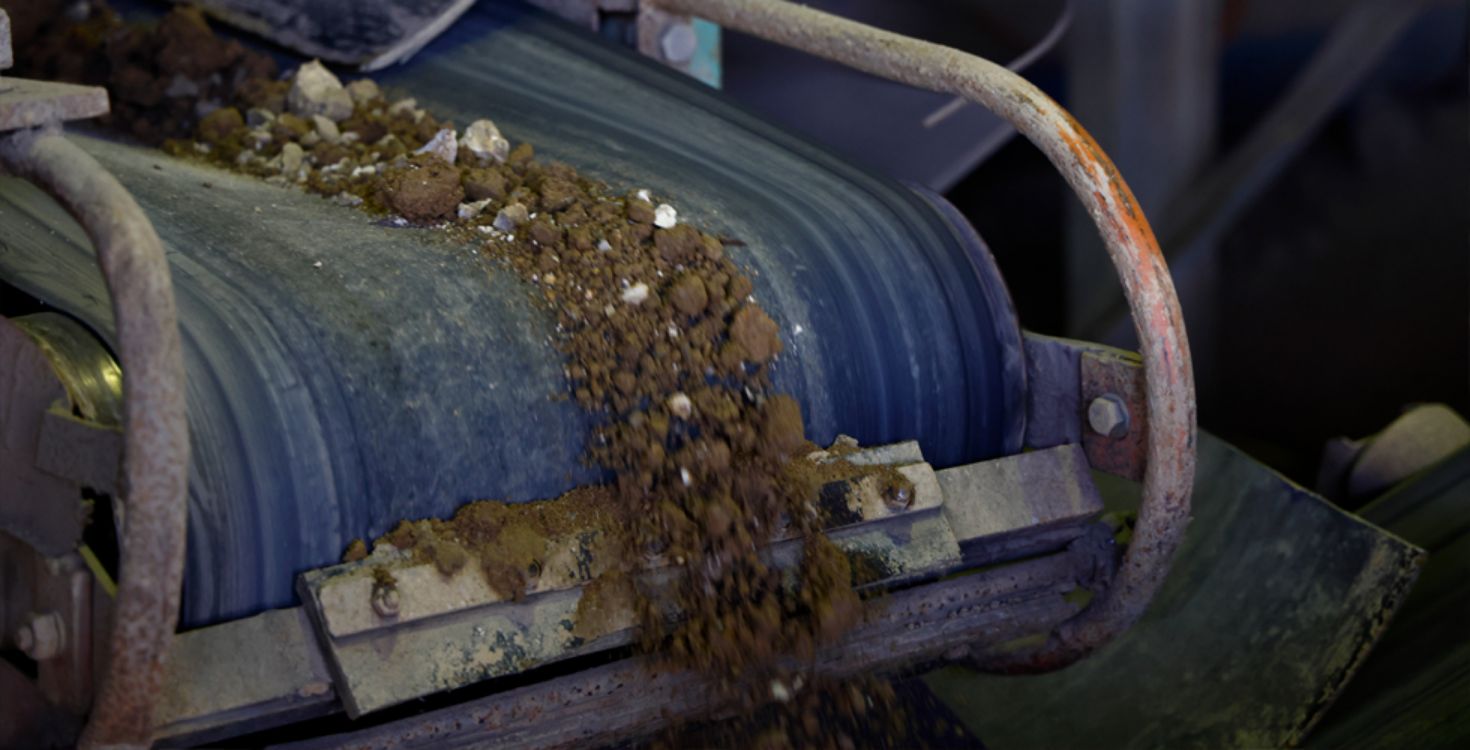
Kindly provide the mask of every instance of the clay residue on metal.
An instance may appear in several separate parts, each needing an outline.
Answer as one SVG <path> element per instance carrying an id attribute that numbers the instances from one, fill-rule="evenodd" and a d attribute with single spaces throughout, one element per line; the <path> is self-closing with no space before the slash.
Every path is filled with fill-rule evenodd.
<path id="1" fill-rule="evenodd" d="M 626 548 L 629 519 L 604 487 L 578 489 L 555 499 L 526 503 L 482 501 L 463 506 L 450 520 L 404 521 L 376 542 L 411 552 L 415 563 L 432 563 L 444 575 L 449 577 L 473 562 L 496 593 L 507 599 L 519 600 L 542 576 L 554 553 L 571 547 L 577 550 L 573 566 L 584 569 L 584 579 L 619 563 Z"/>

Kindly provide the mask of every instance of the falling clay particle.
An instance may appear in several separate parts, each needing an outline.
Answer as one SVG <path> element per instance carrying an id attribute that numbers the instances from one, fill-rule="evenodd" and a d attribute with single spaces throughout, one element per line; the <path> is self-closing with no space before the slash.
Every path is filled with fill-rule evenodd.
<path id="1" fill-rule="evenodd" d="M 731 339 L 744 350 L 750 361 L 757 363 L 765 363 L 782 350 L 782 345 L 779 338 L 779 327 L 761 308 L 747 305 L 736 314 L 730 326 Z"/>

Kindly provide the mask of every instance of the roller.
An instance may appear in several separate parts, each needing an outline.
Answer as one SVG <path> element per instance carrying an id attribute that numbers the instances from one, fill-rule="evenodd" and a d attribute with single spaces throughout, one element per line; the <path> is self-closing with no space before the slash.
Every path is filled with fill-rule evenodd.
<path id="1" fill-rule="evenodd" d="M 182 610 L 186 626 L 219 622 L 294 603 L 293 576 L 336 561 L 352 538 L 377 536 L 403 518 L 445 517 L 470 499 L 540 499 L 601 478 L 581 461 L 589 418 L 564 398 L 563 361 L 551 343 L 554 321 L 533 306 L 524 283 L 478 256 L 472 244 L 445 241 L 437 231 L 380 225 L 356 209 L 91 135 L 73 137 L 136 197 L 165 244 L 173 274 L 186 365 L 191 453 L 188 548 Z M 978 235 L 941 197 L 889 181 L 770 126 L 698 86 L 542 17 L 498 4 L 481 4 L 410 64 L 378 78 L 385 89 L 460 123 L 491 115 L 511 137 L 616 186 L 671 196 L 682 217 L 740 243 L 728 251 L 752 275 L 758 299 L 780 325 L 787 347 L 773 371 L 775 386 L 800 400 L 811 440 L 824 444 L 842 432 L 870 445 L 917 439 L 928 461 L 941 468 L 1011 454 L 1020 449 L 1025 385 L 1020 331 L 1003 282 Z M 0 279 L 20 293 L 74 317 L 111 345 L 117 341 L 107 295 L 85 236 L 46 196 L 18 179 L 0 182 L 7 236 L 0 257 Z"/>

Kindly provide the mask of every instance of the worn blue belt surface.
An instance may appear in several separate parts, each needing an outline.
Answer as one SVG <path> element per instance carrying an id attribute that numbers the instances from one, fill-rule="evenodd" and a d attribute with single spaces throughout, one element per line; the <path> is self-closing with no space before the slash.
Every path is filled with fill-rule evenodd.
<path id="1" fill-rule="evenodd" d="M 168 247 L 185 347 L 193 447 L 184 621 L 196 624 L 292 603 L 294 573 L 336 561 L 351 539 L 379 534 L 404 517 L 446 516 L 467 500 L 489 497 L 523 500 L 553 495 L 598 476 L 580 462 L 588 419 L 568 400 L 551 317 L 532 305 L 525 284 L 433 230 L 389 228 L 354 209 L 133 146 L 75 137 L 135 194 Z M 378 78 L 390 96 L 408 96 L 461 126 L 481 117 L 493 118 L 514 142 L 530 140 L 542 156 L 565 161 L 622 189 L 647 188 L 676 205 L 681 219 L 747 243 L 729 253 L 753 275 L 757 298 L 780 324 L 787 348 L 774 368 L 775 383 L 802 402 L 810 438 L 823 444 L 841 431 L 869 444 L 918 438 L 928 459 L 941 467 L 1019 450 L 1024 382 L 1019 332 L 1004 285 L 980 239 L 946 204 L 857 167 L 753 117 L 695 83 L 539 14 L 483 3 L 412 62 Z M 109 342 L 115 340 L 108 298 L 85 237 L 50 201 L 26 184 L 0 179 L 0 281 L 83 320 Z"/>

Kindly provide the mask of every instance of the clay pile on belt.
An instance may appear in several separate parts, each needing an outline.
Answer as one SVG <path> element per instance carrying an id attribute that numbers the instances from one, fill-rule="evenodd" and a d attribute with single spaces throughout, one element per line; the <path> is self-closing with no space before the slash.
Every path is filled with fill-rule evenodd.
<path id="1" fill-rule="evenodd" d="M 632 524 L 614 585 L 630 588 L 631 572 L 653 563 L 683 568 L 671 596 L 686 616 L 671 623 L 653 592 L 626 591 L 639 614 L 644 643 L 680 666 L 697 668 L 717 678 L 749 706 L 773 701 L 806 707 L 776 724 L 778 737 L 841 742 L 842 732 L 822 724 L 798 664 L 855 623 L 861 610 L 848 559 L 822 535 L 815 503 L 817 477 L 794 460 L 810 451 L 797 402 L 772 390 L 768 374 L 783 352 L 778 324 L 755 301 L 751 280 L 726 255 L 726 242 L 686 222 L 674 198 L 639 189 L 615 190 L 563 164 L 538 160 L 528 142 L 513 147 L 489 118 L 460 126 L 433 117 L 412 98 L 389 98 L 369 79 L 345 84 L 315 61 L 278 80 L 269 59 L 214 37 L 196 9 L 175 9 L 153 28 L 124 24 L 104 10 L 79 23 L 57 18 L 36 27 L 30 74 L 107 85 L 115 101 L 111 125 L 179 154 L 322 195 L 409 224 L 432 224 L 481 241 L 489 262 L 505 264 L 525 280 L 559 325 L 559 345 L 567 356 L 566 393 L 599 420 L 587 456 L 617 477 L 605 495 Z M 384 539 L 398 546 L 418 547 L 448 570 L 462 566 L 460 549 L 484 559 L 487 578 L 513 596 L 524 590 L 527 574 L 493 551 L 507 546 L 505 533 L 544 533 L 542 516 L 482 512 L 467 508 L 452 521 L 407 523 Z M 794 582 L 763 562 L 757 550 L 781 527 L 805 539 L 807 553 Z M 827 691 L 843 722 L 855 722 L 885 692 L 870 688 Z"/>

